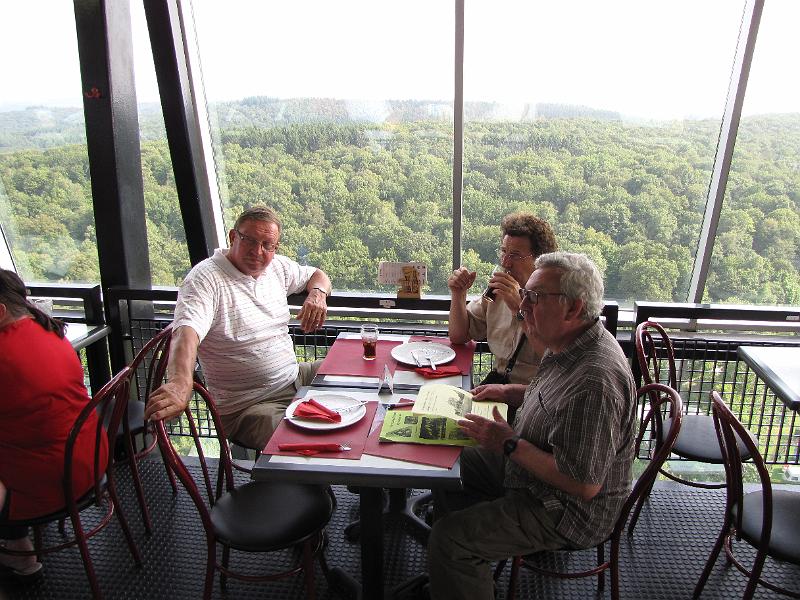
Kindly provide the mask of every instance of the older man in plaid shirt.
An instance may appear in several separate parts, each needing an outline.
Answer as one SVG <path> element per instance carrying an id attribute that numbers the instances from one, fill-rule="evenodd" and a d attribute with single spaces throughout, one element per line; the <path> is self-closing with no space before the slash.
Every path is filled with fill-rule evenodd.
<path id="1" fill-rule="evenodd" d="M 475 390 L 475 399 L 501 399 L 519 408 L 512 427 L 495 411 L 493 420 L 471 415 L 459 423 L 464 431 L 480 443 L 480 448 L 466 448 L 461 460 L 464 489 L 462 493 L 437 493 L 437 508 L 447 513 L 435 523 L 428 545 L 431 596 L 436 599 L 494 599 L 490 562 L 516 555 L 555 549 L 589 548 L 607 538 L 630 488 L 636 426 L 635 386 L 628 362 L 615 339 L 598 319 L 603 305 L 603 281 L 598 269 L 585 255 L 556 252 L 540 256 L 521 296 L 526 334 L 541 341 L 547 348 L 536 379 L 528 385 L 480 386 Z"/>

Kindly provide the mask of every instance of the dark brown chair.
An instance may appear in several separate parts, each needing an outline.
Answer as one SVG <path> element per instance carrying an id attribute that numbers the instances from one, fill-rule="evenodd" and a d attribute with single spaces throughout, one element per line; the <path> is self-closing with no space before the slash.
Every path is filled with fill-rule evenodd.
<path id="1" fill-rule="evenodd" d="M 658 323 L 646 321 L 638 326 L 636 332 L 636 354 L 645 384 L 656 382 L 663 383 L 678 390 L 675 357 L 672 343 L 668 335 Z M 685 414 L 681 431 L 673 449 L 674 454 L 689 460 L 714 464 L 723 464 L 715 433 L 713 419 L 710 415 Z M 725 483 L 715 483 L 695 482 L 683 479 L 662 469 L 662 474 L 670 479 L 690 486 L 709 489 L 725 488 Z M 749 460 L 749 455 L 745 446 L 740 446 L 742 460 Z M 664 361 L 666 361 L 666 372 L 662 374 Z M 756 440 L 755 436 L 749 433 L 751 439 Z"/>
<path id="2" fill-rule="evenodd" d="M 721 399 L 717 392 L 711 392 L 713 417 L 718 441 L 725 466 L 727 495 L 723 525 L 701 576 L 695 588 L 693 598 L 699 598 L 723 546 L 728 561 L 749 578 L 742 599 L 750 600 L 759 584 L 775 592 L 800 599 L 800 591 L 791 591 L 763 580 L 761 575 L 767 556 L 800 566 L 800 493 L 783 490 L 773 490 L 767 469 L 756 444 L 746 429 Z M 762 489 L 745 494 L 743 488 L 742 445 L 746 448 L 758 474 Z M 751 569 L 746 567 L 734 556 L 733 537 L 738 541 L 743 540 L 757 550 Z"/>
<path id="3" fill-rule="evenodd" d="M 619 599 L 619 548 L 621 536 L 632 510 L 642 495 L 649 491 L 663 463 L 669 455 L 673 445 L 679 434 L 682 422 L 682 402 L 678 392 L 664 384 L 652 383 L 639 388 L 637 398 L 649 398 L 651 412 L 659 416 L 663 410 L 668 413 L 668 419 L 653 418 L 655 427 L 659 428 L 668 422 L 670 426 L 663 431 L 663 441 L 653 455 L 646 469 L 635 483 L 628 497 L 622 507 L 610 536 L 596 547 L 597 557 L 597 566 L 586 571 L 578 572 L 556 572 L 543 569 L 533 562 L 535 555 L 513 557 L 508 591 L 506 598 L 514 600 L 520 566 L 541 574 L 570 579 L 598 576 L 598 592 L 603 593 L 605 582 L 605 571 L 609 569 L 611 576 L 611 598 L 615 600 Z M 501 560 L 495 571 L 495 580 L 498 580 L 506 562 Z M 610 558 L 605 560 L 605 543 L 610 543 Z M 566 550 L 558 552 L 575 552 Z"/>
<path id="4" fill-rule="evenodd" d="M 137 565 L 141 567 L 141 557 L 135 544 L 116 491 L 113 456 L 117 437 L 116 433 L 125 412 L 128 398 L 130 369 L 125 367 L 93 396 L 78 416 L 67 439 L 65 447 L 63 489 L 66 505 L 62 510 L 35 518 L 16 521 L 6 521 L 3 525 L 26 527 L 32 527 L 34 531 L 34 551 L 11 551 L 0 547 L 0 552 L 22 556 L 35 555 L 39 556 L 78 545 L 94 599 L 102 597 L 90 554 L 87 541 L 101 530 L 111 521 L 112 515 L 116 514 L 131 553 Z M 93 485 L 89 491 L 78 497 L 73 487 L 72 476 L 72 460 L 76 441 L 81 432 L 88 427 L 87 422 L 90 415 L 97 410 L 99 414 L 95 425 L 92 429 L 95 442 Z M 59 544 L 43 547 L 41 527 L 52 522 L 62 522 L 69 517 L 75 536 Z M 105 513 L 89 531 L 85 531 L 79 513 L 93 505 L 104 509 Z M 103 447 L 101 443 L 101 436 L 106 436 L 108 441 L 108 458 L 106 468 L 101 468 Z M 108 430 L 103 427 L 104 421 L 109 423 Z M 59 529 L 63 535 L 64 531 L 60 524 Z"/>
<path id="5" fill-rule="evenodd" d="M 172 330 L 171 323 L 148 341 L 136 355 L 129 365 L 131 373 L 131 389 L 134 397 L 129 401 L 119 434 L 124 450 L 124 459 L 130 467 L 136 494 L 145 527 L 146 534 L 150 535 L 152 531 L 152 524 L 137 463 L 157 447 L 157 441 L 153 424 L 144 420 L 144 409 L 150 393 L 164 381 L 169 358 Z M 177 483 L 165 460 L 164 461 L 173 491 L 177 493 Z M 137 447 L 136 437 L 141 437 L 141 444 Z"/>
<path id="6" fill-rule="evenodd" d="M 648 321 L 638 325 L 635 338 L 636 353 L 644 384 L 655 383 L 662 383 L 679 390 L 673 345 L 666 331 L 657 323 Z M 722 458 L 714 431 L 713 418 L 709 415 L 685 414 L 681 430 L 673 449 L 674 454 L 689 460 L 714 464 L 722 464 Z M 674 481 L 694 487 L 713 489 L 725 487 L 725 483 L 709 483 L 686 480 L 662 469 L 661 474 Z M 665 423 L 665 430 L 669 429 L 669 423 Z"/>
<path id="7" fill-rule="evenodd" d="M 227 576 L 248 581 L 269 581 L 304 572 L 307 598 L 315 598 L 313 559 L 317 557 L 326 576 L 329 572 L 323 556 L 324 529 L 331 517 L 335 506 L 335 499 L 329 487 L 280 482 L 251 482 L 235 487 L 230 450 L 213 399 L 203 386 L 195 382 L 194 389 L 198 399 L 198 410 L 206 411 L 215 428 L 220 450 L 220 456 L 215 479 L 205 456 L 192 410 L 187 408 L 182 417 L 189 427 L 199 459 L 201 487 L 197 483 L 194 476 L 184 464 L 173 446 L 162 421 L 156 423 L 158 443 L 172 471 L 176 474 L 195 504 L 206 532 L 207 548 L 207 562 L 203 598 L 211 598 L 215 570 L 219 570 L 221 586 L 225 586 Z M 301 549 L 299 560 L 289 570 L 258 576 L 236 573 L 229 568 L 230 549 L 251 552 L 273 552 L 290 548 Z M 217 544 L 222 545 L 222 560 L 217 561 Z"/>

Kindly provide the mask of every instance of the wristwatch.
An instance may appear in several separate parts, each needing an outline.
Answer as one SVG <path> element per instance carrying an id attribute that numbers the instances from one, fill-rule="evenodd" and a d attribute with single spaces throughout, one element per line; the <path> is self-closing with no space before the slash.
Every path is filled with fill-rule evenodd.
<path id="1" fill-rule="evenodd" d="M 510 457 L 513 452 L 517 449 L 518 443 L 521 436 L 515 435 L 510 438 L 506 439 L 503 443 L 503 452 L 506 457 Z"/>

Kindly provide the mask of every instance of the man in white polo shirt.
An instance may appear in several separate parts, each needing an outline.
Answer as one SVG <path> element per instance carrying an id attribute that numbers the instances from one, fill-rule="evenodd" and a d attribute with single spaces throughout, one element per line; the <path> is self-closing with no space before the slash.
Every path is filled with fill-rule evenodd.
<path id="1" fill-rule="evenodd" d="M 281 229 L 280 219 L 272 208 L 260 206 L 244 210 L 229 233 L 230 249 L 216 249 L 213 256 L 196 265 L 188 274 L 179 291 L 173 324 L 174 328 L 167 382 L 152 393 L 146 408 L 146 417 L 154 420 L 179 416 L 187 406 L 192 386 L 195 361 L 199 359 L 209 389 L 216 401 L 226 436 L 248 447 L 263 449 L 299 386 L 308 385 L 316 372 L 319 363 L 298 363 L 288 328 L 290 316 L 287 295 L 308 291 L 308 296 L 297 316 L 304 332 L 314 331 L 323 324 L 327 311 L 326 300 L 332 284 L 324 271 L 300 264 L 277 253 Z"/>

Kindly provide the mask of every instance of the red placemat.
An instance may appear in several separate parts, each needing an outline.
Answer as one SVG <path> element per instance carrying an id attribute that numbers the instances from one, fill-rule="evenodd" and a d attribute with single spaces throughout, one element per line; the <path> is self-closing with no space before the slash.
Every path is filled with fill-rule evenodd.
<path id="1" fill-rule="evenodd" d="M 421 341 L 428 341 L 441 344 L 453 349 L 456 355 L 452 362 L 447 364 L 455 365 L 459 368 L 462 375 L 468 375 L 472 374 L 473 360 L 476 344 L 473 340 L 465 344 L 452 344 L 448 338 L 441 337 L 419 336 L 411 336 L 408 342 Z M 405 370 L 414 370 L 414 366 L 398 365 L 398 368 Z"/>
<path id="2" fill-rule="evenodd" d="M 363 452 L 370 455 L 435 466 L 445 468 L 451 468 L 461 453 L 461 446 L 431 445 L 407 443 L 379 442 L 380 426 L 368 437 Z"/>
<path id="3" fill-rule="evenodd" d="M 369 361 L 362 359 L 363 347 L 361 339 L 339 339 L 334 341 L 316 374 L 326 375 L 382 377 L 384 364 L 388 365 L 390 372 L 394 373 L 397 363 L 391 356 L 391 349 L 403 342 L 390 340 L 378 340 L 376 350 L 376 359 Z"/>
<path id="4" fill-rule="evenodd" d="M 278 445 L 286 443 L 301 443 L 305 442 L 318 443 L 346 443 L 353 449 L 349 451 L 320 453 L 314 456 L 321 458 L 343 458 L 356 460 L 360 458 L 364 450 L 368 434 L 377 409 L 378 402 L 367 402 L 366 407 L 366 414 L 361 420 L 348 427 L 331 430 L 314 430 L 304 429 L 291 424 L 289 420 L 283 419 L 263 450 L 263 454 L 291 456 L 300 456 L 297 452 L 281 451 Z"/>

